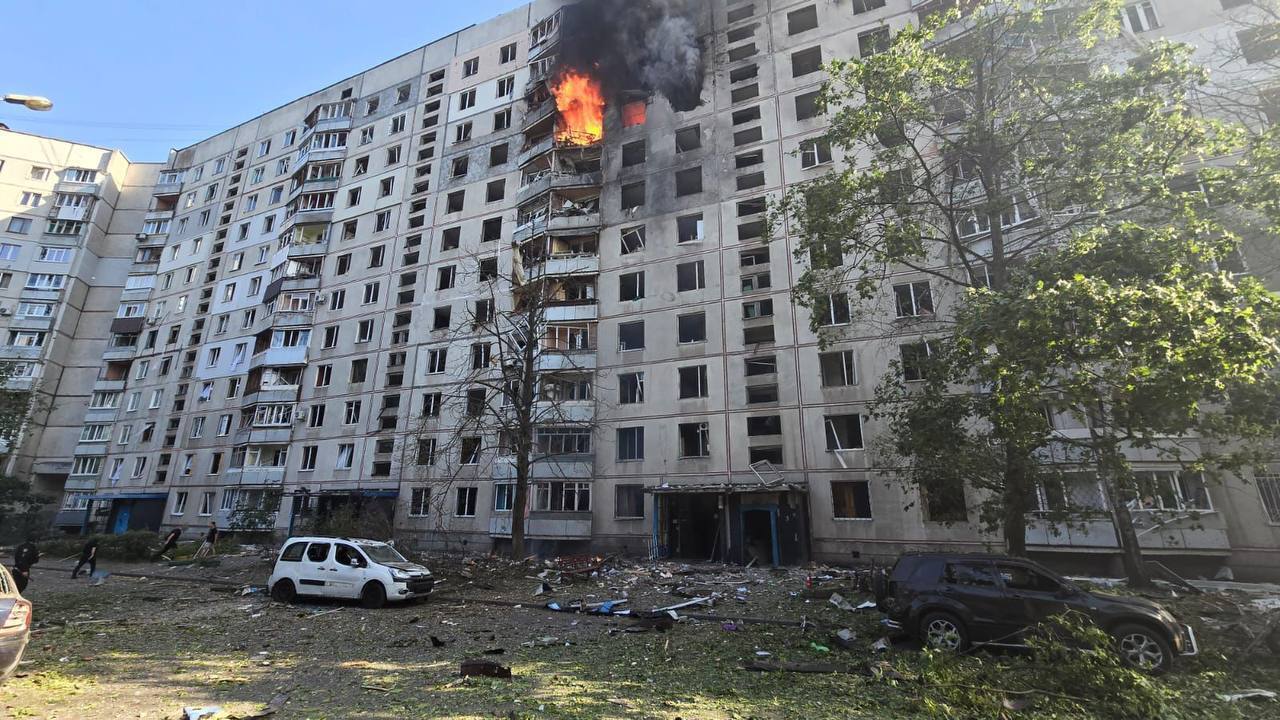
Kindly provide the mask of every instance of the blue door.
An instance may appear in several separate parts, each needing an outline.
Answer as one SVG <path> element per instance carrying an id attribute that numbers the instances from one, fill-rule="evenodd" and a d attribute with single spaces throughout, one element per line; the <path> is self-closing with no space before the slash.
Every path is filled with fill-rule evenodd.
<path id="1" fill-rule="evenodd" d="M 112 530 L 113 534 L 122 534 L 128 531 L 131 514 L 132 503 L 124 503 L 118 507 L 114 526 Z"/>

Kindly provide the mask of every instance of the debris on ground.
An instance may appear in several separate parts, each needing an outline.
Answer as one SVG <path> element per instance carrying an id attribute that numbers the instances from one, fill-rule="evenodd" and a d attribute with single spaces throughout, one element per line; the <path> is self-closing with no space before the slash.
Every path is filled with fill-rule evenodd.
<path id="1" fill-rule="evenodd" d="M 808 663 L 781 661 L 752 660 L 743 663 L 742 668 L 749 671 L 768 672 L 780 671 L 785 672 L 825 674 L 837 673 L 850 674 L 859 674 L 858 669 L 832 663 Z"/>
<path id="2" fill-rule="evenodd" d="M 844 649 L 854 649 L 854 641 L 856 637 L 855 633 L 850 628 L 842 628 L 832 635 L 831 639 L 832 643 Z"/>
<path id="3" fill-rule="evenodd" d="M 183 713 L 182 720 L 205 720 L 216 716 L 221 713 L 221 706 L 207 706 L 205 707 L 184 707 L 182 711 Z"/>
<path id="4" fill-rule="evenodd" d="M 888 637 L 882 637 L 874 642 L 871 646 L 871 650 L 876 653 L 887 652 L 890 648 L 890 643 Z"/>
<path id="5" fill-rule="evenodd" d="M 463 677 L 476 676 L 511 679 L 512 675 L 510 668 L 493 661 L 484 659 L 467 659 L 460 664 L 460 674 Z"/>
<path id="6" fill-rule="evenodd" d="M 1262 689 L 1246 689 L 1230 693 L 1222 693 L 1217 695 L 1221 700 L 1228 703 L 1243 700 L 1275 700 L 1279 697 L 1277 693 L 1273 691 Z"/>
<path id="7" fill-rule="evenodd" d="M 264 720 L 269 717 L 282 710 L 289 700 L 289 695 L 284 693 L 278 693 L 260 710 L 247 715 L 239 715 L 231 716 L 230 720 Z"/>

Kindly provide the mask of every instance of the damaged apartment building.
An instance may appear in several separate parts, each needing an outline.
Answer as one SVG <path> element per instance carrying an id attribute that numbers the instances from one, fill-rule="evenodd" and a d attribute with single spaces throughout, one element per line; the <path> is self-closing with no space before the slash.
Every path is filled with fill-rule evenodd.
<path id="1" fill-rule="evenodd" d="M 934 517 L 907 489 L 871 469 L 867 448 L 878 430 L 867 409 L 877 382 L 910 339 L 855 329 L 823 348 L 789 290 L 799 275 L 792 237 L 766 238 L 768 201 L 844 161 L 821 137 L 826 121 L 815 103 L 827 60 L 876 52 L 886 37 L 940 4 L 935 0 L 724 0 L 646 3 L 596 0 L 574 5 L 541 0 L 440 39 L 179 151 L 160 167 L 116 170 L 112 156 L 46 162 L 23 149 L 46 141 L 4 132 L 3 208 L 32 234 L 0 226 L 5 244 L 59 244 L 49 230 L 62 205 L 9 206 L 38 163 L 56 173 L 78 164 L 138 187 L 96 189 L 98 203 L 127 202 L 131 211 L 78 236 L 83 248 L 104 232 L 115 260 L 92 317 L 78 326 L 95 341 L 74 347 L 77 385 L 51 414 L 76 437 L 30 451 L 37 477 L 65 488 L 63 527 L 111 532 L 208 525 L 288 533 L 347 510 L 383 518 L 387 533 L 421 547 L 484 552 L 510 543 L 513 470 L 499 434 L 457 430 L 472 408 L 469 380 L 495 362 L 480 326 L 533 285 L 545 289 L 545 326 L 531 334 L 541 349 L 539 401 L 556 403 L 564 421 L 539 427 L 526 524 L 532 550 L 547 553 L 594 552 L 781 564 L 888 559 L 907 549 L 982 550 L 1000 545 L 962 517 Z M 1203 568 L 1229 562 L 1240 576 L 1280 567 L 1280 476 L 1263 473 L 1213 486 L 1154 459 L 1138 466 L 1172 520 L 1140 535 L 1150 556 Z M 1130 37 L 1227 38 L 1228 1 L 1144 0 L 1124 11 Z M 1109 520 L 1092 518 L 1059 534 L 1032 524 L 1031 551 L 1104 566 L 1117 550 Z M 903 275 L 886 294 L 885 317 L 933 310 L 927 278 Z M 21 308 L 40 270 L 21 257 L 3 303 Z M 26 311 L 8 316 L 8 357 L 28 358 Z M 59 178 L 31 188 L 60 199 Z M 853 324 L 834 304 L 827 324 Z"/>

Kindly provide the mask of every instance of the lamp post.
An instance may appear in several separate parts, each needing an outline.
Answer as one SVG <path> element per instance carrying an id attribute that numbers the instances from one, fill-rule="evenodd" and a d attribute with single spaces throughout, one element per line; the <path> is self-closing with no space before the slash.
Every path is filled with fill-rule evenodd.
<path id="1" fill-rule="evenodd" d="M 11 104 L 20 105 L 34 111 L 47 111 L 53 108 L 53 102 L 47 98 L 41 96 L 37 96 L 17 94 L 8 94 L 3 97 L 4 102 Z"/>

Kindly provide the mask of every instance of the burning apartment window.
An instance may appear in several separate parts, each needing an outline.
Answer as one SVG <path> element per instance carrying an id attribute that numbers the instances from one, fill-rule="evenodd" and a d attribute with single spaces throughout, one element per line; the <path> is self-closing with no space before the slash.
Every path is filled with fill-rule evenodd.
<path id="1" fill-rule="evenodd" d="M 819 91 L 813 91 L 795 96 L 796 119 L 801 120 L 810 119 L 818 116 L 819 112 L 817 102 Z"/>
<path id="2" fill-rule="evenodd" d="M 707 365 L 698 365 L 678 368 L 678 377 L 679 381 L 678 392 L 678 399 L 701 398 L 708 397 L 709 393 Z"/>
<path id="3" fill-rule="evenodd" d="M 832 481 L 831 486 L 833 516 L 837 519 L 872 519 L 869 491 L 869 483 L 865 481 Z"/>
<path id="4" fill-rule="evenodd" d="M 646 240 L 645 226 L 641 225 L 622 229 L 621 234 L 621 255 L 629 254 L 641 251 L 645 248 L 645 238 Z"/>
<path id="5" fill-rule="evenodd" d="M 647 116 L 647 106 L 645 100 L 636 100 L 624 104 L 622 108 L 622 122 L 623 128 L 629 128 L 645 124 Z"/>
<path id="6" fill-rule="evenodd" d="M 615 519 L 642 519 L 644 515 L 644 485 L 615 485 Z M 642 431 L 644 428 L 633 428 Z"/>
<path id="7" fill-rule="evenodd" d="M 816 46 L 792 53 L 791 57 L 792 71 L 793 77 L 801 77 L 819 71 L 822 64 L 822 55 L 820 46 Z"/>
<path id="8" fill-rule="evenodd" d="M 818 18 L 816 6 L 812 5 L 791 12 L 787 14 L 788 26 L 788 34 L 793 35 L 814 29 L 818 26 Z"/>
<path id="9" fill-rule="evenodd" d="M 699 124 L 677 130 L 675 139 L 676 143 L 676 153 L 682 153 L 687 152 L 701 148 L 701 133 Z"/>
<path id="10" fill-rule="evenodd" d="M 631 373 L 622 373 L 618 375 L 619 389 L 619 404 L 638 404 L 644 402 L 645 386 L 643 372 L 635 372 Z"/>
<path id="11" fill-rule="evenodd" d="M 682 292 L 705 289 L 705 276 L 704 263 L 701 259 L 697 261 L 678 264 L 676 268 L 677 282 L 677 291 Z"/>
<path id="12" fill-rule="evenodd" d="M 626 273 L 619 276 L 619 299 L 622 301 L 629 301 L 641 299 L 645 297 L 644 272 L 640 272 Z"/>
<path id="13" fill-rule="evenodd" d="M 677 338 L 679 343 L 693 343 L 706 341 L 706 318 L 704 312 L 697 312 L 677 316 Z"/>
<path id="14" fill-rule="evenodd" d="M 624 185 L 621 190 L 620 208 L 625 211 L 645 206 L 645 199 L 646 185 L 644 181 Z"/>
<path id="15" fill-rule="evenodd" d="M 489 158 L 489 163 L 490 167 L 495 167 L 507 163 L 509 158 L 509 146 L 506 142 L 490 147 Z"/>
<path id="16" fill-rule="evenodd" d="M 858 37 L 859 53 L 862 58 L 866 58 L 879 53 L 886 51 L 890 44 L 890 33 L 888 27 L 880 27 L 875 29 L 859 33 Z"/>
<path id="17" fill-rule="evenodd" d="M 679 423 L 678 430 L 680 445 L 680 456 L 685 458 L 704 457 L 710 457 L 709 426 L 705 421 L 696 423 Z"/>
<path id="18" fill-rule="evenodd" d="M 645 331 L 644 320 L 618 324 L 619 351 L 643 349 L 645 346 Z"/>
<path id="19" fill-rule="evenodd" d="M 622 148 L 622 167 L 629 167 L 642 164 L 646 161 L 646 141 L 643 139 L 624 144 Z"/>

